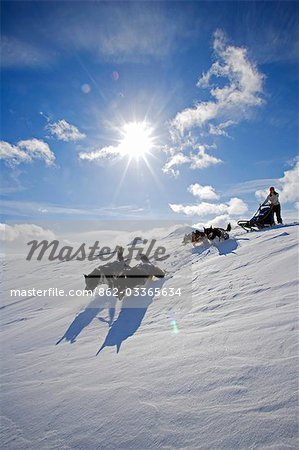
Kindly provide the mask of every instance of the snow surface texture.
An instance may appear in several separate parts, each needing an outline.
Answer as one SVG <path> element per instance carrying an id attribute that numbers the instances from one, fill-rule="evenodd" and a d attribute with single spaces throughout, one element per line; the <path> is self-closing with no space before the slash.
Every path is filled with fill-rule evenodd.
<path id="1" fill-rule="evenodd" d="M 58 299 L 38 297 L 11 299 L 7 291 L 14 287 L 12 273 L 25 288 L 36 284 L 36 280 L 56 280 L 56 285 L 82 288 L 84 284 L 80 269 L 74 270 L 76 263 L 36 263 L 29 274 L 23 274 L 24 260 L 5 261 L 8 277 L 2 308 L 2 365 L 2 449 L 27 449 L 120 449 L 295 449 L 297 442 L 297 341 L 296 328 L 297 306 L 297 224 L 251 233 L 235 230 L 228 241 L 192 248 L 181 246 L 183 229 L 166 235 L 165 240 L 172 249 L 171 258 L 164 263 L 174 277 L 153 282 L 151 286 L 175 287 L 184 284 L 184 298 L 144 298 L 142 305 L 125 308 L 118 300 L 113 322 L 113 310 L 91 298 L 81 298 L 66 306 Z"/>

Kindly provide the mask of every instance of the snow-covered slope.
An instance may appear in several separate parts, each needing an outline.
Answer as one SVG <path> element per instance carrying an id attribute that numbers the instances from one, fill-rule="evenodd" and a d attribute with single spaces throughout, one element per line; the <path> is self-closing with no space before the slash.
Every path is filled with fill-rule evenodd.
<path id="1" fill-rule="evenodd" d="M 181 245 L 183 229 L 165 235 L 164 240 L 172 254 L 163 267 L 174 276 L 151 283 L 151 287 L 182 288 L 182 296 L 136 299 L 113 303 L 95 298 L 72 298 L 66 303 L 58 298 L 33 297 L 12 299 L 8 293 L 17 277 L 24 289 L 43 284 L 65 288 L 83 288 L 82 266 L 75 263 L 39 262 L 30 264 L 30 273 L 24 273 L 24 260 L 15 258 L 7 260 L 2 312 L 1 363 L 2 387 L 2 449 L 139 449 L 248 449 L 253 448 L 294 449 L 297 442 L 297 329 L 297 248 L 298 226 L 294 224 L 253 233 L 233 232 L 231 240 L 210 246 L 200 246 L 192 250 Z M 109 325 L 109 309 L 116 305 L 114 318 Z"/>

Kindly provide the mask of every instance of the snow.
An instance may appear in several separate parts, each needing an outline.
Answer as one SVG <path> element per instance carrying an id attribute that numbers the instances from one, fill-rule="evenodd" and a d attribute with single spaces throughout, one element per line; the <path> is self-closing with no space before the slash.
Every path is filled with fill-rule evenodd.
<path id="1" fill-rule="evenodd" d="M 4 264 L 2 315 L 1 319 L 2 377 L 2 449 L 139 449 L 296 449 L 298 436 L 296 391 L 298 387 L 297 334 L 297 284 L 298 266 L 297 253 L 298 223 L 251 233 L 234 230 L 229 241 L 193 247 L 181 245 L 183 229 L 166 234 L 162 240 L 172 252 L 162 265 L 168 272 L 167 279 L 152 281 L 149 287 L 182 288 L 183 296 L 126 299 L 123 303 L 106 298 L 71 298 L 47 297 L 11 298 L 8 291 L 18 285 L 26 289 L 33 287 L 84 288 L 83 274 L 92 267 L 92 263 L 36 261 L 26 265 L 22 256 L 7 259 Z M 109 308 L 116 307 L 113 324 L 109 329 Z"/>

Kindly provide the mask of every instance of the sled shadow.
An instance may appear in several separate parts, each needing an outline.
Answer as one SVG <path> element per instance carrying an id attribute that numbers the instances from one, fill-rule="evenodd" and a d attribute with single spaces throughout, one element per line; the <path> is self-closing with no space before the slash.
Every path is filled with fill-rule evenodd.
<path id="1" fill-rule="evenodd" d="M 139 328 L 144 318 L 148 308 L 153 301 L 154 295 L 148 295 L 124 298 L 121 310 L 117 319 L 112 325 L 102 345 L 96 355 L 97 355 L 106 347 L 111 347 L 115 346 L 118 354 L 123 341 L 134 335 Z M 146 286 L 146 291 L 150 288 L 154 290 L 156 288 L 162 288 L 165 280 L 161 279 L 151 283 Z"/>
<path id="2" fill-rule="evenodd" d="M 278 224 L 274 226 L 262 228 L 258 230 L 254 230 L 255 233 L 262 233 L 264 232 L 271 231 L 283 228 L 294 227 L 299 225 L 299 222 L 293 222 L 295 223 L 285 224 Z"/>
<path id="3" fill-rule="evenodd" d="M 287 236 L 289 236 L 289 233 L 285 232 L 283 232 L 277 235 L 272 237 L 272 239 L 275 239 Z"/>
<path id="4" fill-rule="evenodd" d="M 65 340 L 71 343 L 74 343 L 79 335 L 83 330 L 84 328 L 88 326 L 97 315 L 101 311 L 105 308 L 109 307 L 109 319 L 108 323 L 111 324 L 113 320 L 115 312 L 116 297 L 108 297 L 110 298 L 96 296 L 88 305 L 85 309 L 76 316 L 73 321 L 68 328 L 65 333 L 56 343 L 56 345 Z"/>

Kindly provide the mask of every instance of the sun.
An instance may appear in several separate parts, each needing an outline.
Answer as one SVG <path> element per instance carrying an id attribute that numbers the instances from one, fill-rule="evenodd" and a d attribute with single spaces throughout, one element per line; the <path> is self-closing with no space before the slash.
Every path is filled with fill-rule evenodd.
<path id="1" fill-rule="evenodd" d="M 131 122 L 124 125 L 121 134 L 122 134 L 122 138 L 120 143 L 120 147 L 124 155 L 128 156 L 131 159 L 135 159 L 144 158 L 149 152 L 153 146 L 153 142 L 152 129 L 146 122 Z"/>

